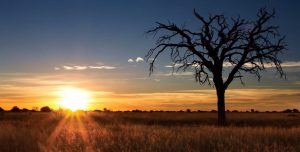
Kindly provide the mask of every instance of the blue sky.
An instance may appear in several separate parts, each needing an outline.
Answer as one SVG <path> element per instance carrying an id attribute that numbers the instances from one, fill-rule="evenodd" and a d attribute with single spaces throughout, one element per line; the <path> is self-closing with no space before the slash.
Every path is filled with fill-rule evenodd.
<path id="1" fill-rule="evenodd" d="M 18 92 L 24 88 L 35 86 L 48 88 L 69 84 L 76 85 L 95 91 L 122 93 L 144 93 L 202 89 L 214 89 L 206 85 L 202 87 L 195 83 L 191 73 L 186 73 L 179 76 L 168 76 L 171 70 L 163 66 L 171 64 L 166 56 L 160 58 L 155 74 L 148 78 L 148 64 L 143 61 L 128 63 L 128 59 L 144 58 L 148 49 L 154 46 L 154 39 L 150 36 L 145 36 L 144 32 L 155 25 L 156 21 L 164 22 L 171 21 L 180 25 L 184 23 L 193 27 L 197 27 L 197 22 L 192 14 L 194 8 L 202 15 L 221 13 L 228 16 L 240 16 L 247 19 L 254 19 L 258 9 L 262 7 L 275 8 L 277 13 L 273 23 L 280 26 L 280 32 L 285 35 L 289 50 L 281 56 L 284 62 L 293 61 L 293 67 L 285 68 L 289 80 L 274 79 L 274 73 L 266 73 L 262 83 L 257 83 L 255 79 L 250 76 L 246 78 L 247 86 L 243 87 L 236 82 L 232 84 L 233 88 L 241 88 L 294 89 L 299 90 L 300 74 L 300 54 L 299 50 L 300 20 L 299 14 L 300 6 L 300 1 L 260 0 L 245 1 L 191 0 L 187 1 L 177 0 L 172 1 L 152 0 L 115 1 L 81 0 L 2 0 L 0 4 L 0 73 L 2 77 L 1 86 L 3 103 L 7 104 L 12 98 L 19 97 L 12 101 L 17 102 L 25 96 Z M 42 80 L 51 82 L 51 84 L 34 83 Z M 42 95 L 36 95 L 29 98 L 41 99 Z M 12 86 L 14 91 L 7 90 L 7 85 Z M 68 67 L 77 68 L 82 70 L 68 70 Z"/>

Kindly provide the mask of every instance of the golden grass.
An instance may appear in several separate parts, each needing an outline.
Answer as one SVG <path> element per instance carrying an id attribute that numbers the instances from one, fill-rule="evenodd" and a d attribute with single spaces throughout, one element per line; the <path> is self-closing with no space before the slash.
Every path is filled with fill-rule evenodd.
<path id="1" fill-rule="evenodd" d="M 171 151 L 257 151 L 300 151 L 300 115 L 289 116 L 288 114 L 280 113 L 232 113 L 228 115 L 230 126 L 221 127 L 214 125 L 216 118 L 216 113 L 94 113 L 89 113 L 61 115 L 54 113 L 7 113 L 0 115 L 0 151 Z"/>

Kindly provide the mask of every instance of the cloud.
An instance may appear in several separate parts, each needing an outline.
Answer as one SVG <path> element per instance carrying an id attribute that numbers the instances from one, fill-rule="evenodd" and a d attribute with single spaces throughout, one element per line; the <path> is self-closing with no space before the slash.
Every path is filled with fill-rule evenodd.
<path id="1" fill-rule="evenodd" d="M 66 70 L 72 70 L 75 69 L 71 66 L 61 66 Z"/>
<path id="2" fill-rule="evenodd" d="M 72 67 L 76 70 L 84 70 L 88 68 L 87 66 L 74 66 Z"/>
<path id="3" fill-rule="evenodd" d="M 140 62 L 144 62 L 144 59 L 142 57 L 138 57 L 134 59 L 130 58 L 128 60 L 129 63 Z"/>
<path id="4" fill-rule="evenodd" d="M 224 62 L 223 65 L 223 67 L 229 67 L 234 66 L 229 62 Z"/>
<path id="5" fill-rule="evenodd" d="M 195 73 L 191 72 L 173 72 L 175 73 L 170 72 L 168 73 L 159 73 L 155 75 L 158 76 L 191 76 Z"/>
<path id="6" fill-rule="evenodd" d="M 144 62 L 144 59 L 140 57 L 137 57 L 135 61 L 138 62 Z"/>
<path id="7" fill-rule="evenodd" d="M 300 61 L 284 61 L 286 62 L 282 62 L 281 65 L 283 67 L 300 67 Z M 264 64 L 265 69 L 266 68 L 270 68 L 275 67 L 275 65 L 271 63 L 268 63 Z M 229 67 L 233 66 L 232 64 L 228 62 L 224 62 L 223 65 L 225 67 Z M 248 63 L 247 63 L 243 66 L 248 67 L 252 67 L 252 64 Z M 255 63 L 259 65 L 261 64 L 259 63 Z"/>
<path id="8" fill-rule="evenodd" d="M 170 68 L 174 68 L 172 67 L 176 68 L 174 67 L 179 67 L 183 65 L 182 63 L 178 63 L 171 65 L 167 65 L 163 67 Z"/>
<path id="9" fill-rule="evenodd" d="M 105 70 L 109 70 L 116 69 L 116 67 L 115 66 L 111 66 L 101 65 L 102 66 L 96 65 L 97 66 L 91 65 L 87 66 L 77 65 L 70 66 L 68 65 L 65 65 L 61 66 L 61 68 L 59 67 L 54 67 L 54 70 L 59 70 L 61 69 L 68 70 L 72 71 L 70 70 L 75 70 L 79 71 L 84 70 L 94 69 L 103 70 L 101 69 Z"/>
<path id="10" fill-rule="evenodd" d="M 154 60 L 154 58 L 148 58 L 148 62 L 150 62 Z"/>
<path id="11" fill-rule="evenodd" d="M 130 58 L 128 60 L 129 64 L 130 63 L 134 62 L 134 60 Z"/>
<path id="12" fill-rule="evenodd" d="M 110 66 L 89 66 L 90 69 L 106 69 L 107 70 L 116 69 L 116 67 Z"/>
<path id="13" fill-rule="evenodd" d="M 162 80 L 158 79 L 154 79 L 155 82 L 160 82 Z"/>
<path id="14" fill-rule="evenodd" d="M 300 61 L 286 61 L 288 62 L 283 62 L 282 65 L 284 67 L 300 67 Z"/>

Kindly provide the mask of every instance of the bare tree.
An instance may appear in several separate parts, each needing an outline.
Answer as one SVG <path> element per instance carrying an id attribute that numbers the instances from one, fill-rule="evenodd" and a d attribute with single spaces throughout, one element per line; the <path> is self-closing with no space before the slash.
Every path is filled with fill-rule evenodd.
<path id="1" fill-rule="evenodd" d="M 206 19 L 194 10 L 194 15 L 199 22 L 199 29 L 193 31 L 185 26 L 179 26 L 170 22 L 166 24 L 158 22 L 156 26 L 145 33 L 149 34 L 153 34 L 157 39 L 155 47 L 149 50 L 146 56 L 150 64 L 150 74 L 153 73 L 154 65 L 158 57 L 166 51 L 170 52 L 170 57 L 173 64 L 173 71 L 186 70 L 193 69 L 196 81 L 202 84 L 214 85 L 218 100 L 217 104 L 218 110 L 218 120 L 219 124 L 226 124 L 225 107 L 225 91 L 234 79 L 239 79 L 243 85 L 242 75 L 248 73 L 255 75 L 260 80 L 261 76 L 261 72 L 271 65 L 275 68 L 280 77 L 285 76 L 281 66 L 281 62 L 278 58 L 278 54 L 286 50 L 286 45 L 284 41 L 284 36 L 281 36 L 278 30 L 278 26 L 271 25 L 270 22 L 275 15 L 275 10 L 269 11 L 264 8 L 258 11 L 256 20 L 251 20 L 242 19 L 239 17 L 233 17 L 227 18 L 223 15 L 211 15 Z"/>

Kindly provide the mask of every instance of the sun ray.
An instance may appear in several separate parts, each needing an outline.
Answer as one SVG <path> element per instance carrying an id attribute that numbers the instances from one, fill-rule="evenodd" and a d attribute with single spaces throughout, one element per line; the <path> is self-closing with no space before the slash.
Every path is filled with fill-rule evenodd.
<path id="1" fill-rule="evenodd" d="M 67 120 L 70 118 L 70 114 L 67 113 L 59 122 L 52 133 L 49 136 L 46 142 L 46 147 L 43 148 L 46 150 L 46 151 L 52 148 L 56 138 L 57 138 L 57 137 L 61 132 L 63 128 L 66 124 Z"/>
<path id="2" fill-rule="evenodd" d="M 78 114 L 80 115 L 77 115 L 76 120 L 79 128 L 78 129 L 79 132 L 81 137 L 82 137 L 83 140 L 85 145 L 86 145 L 85 150 L 89 152 L 90 152 L 94 151 L 93 146 L 92 147 L 90 136 L 88 134 L 87 126 L 85 122 L 84 124 L 83 119 L 86 119 L 87 117 L 86 115 L 82 116 L 82 114 Z M 86 122 L 86 120 L 84 121 Z"/>

